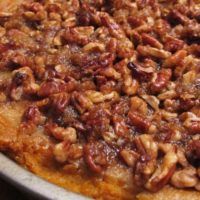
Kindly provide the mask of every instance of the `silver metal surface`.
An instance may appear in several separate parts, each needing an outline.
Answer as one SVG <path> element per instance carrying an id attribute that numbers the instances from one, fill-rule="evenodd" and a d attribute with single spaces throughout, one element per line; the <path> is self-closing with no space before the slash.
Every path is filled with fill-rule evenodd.
<path id="1" fill-rule="evenodd" d="M 1 177 L 15 186 L 20 189 L 32 196 L 36 197 L 36 199 L 60 200 L 89 200 L 89 198 L 83 196 L 66 190 L 50 183 L 40 178 L 28 171 L 24 169 L 11 160 L 7 157 L 1 153 L 0 154 L 0 175 Z"/>

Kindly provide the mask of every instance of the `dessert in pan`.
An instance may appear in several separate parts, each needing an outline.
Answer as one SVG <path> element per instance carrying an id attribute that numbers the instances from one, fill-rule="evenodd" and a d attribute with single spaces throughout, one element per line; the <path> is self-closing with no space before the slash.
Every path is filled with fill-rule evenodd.
<path id="1" fill-rule="evenodd" d="M 157 199 L 200 199 L 200 179 L 200 0 L 89 0 L 44 0 L 28 1 L 1 1 L 0 24 L 0 150 L 20 164 L 29 170 L 51 182 L 75 192 L 97 199 L 119 199 L 123 200 L 136 199 L 140 200 Z"/>

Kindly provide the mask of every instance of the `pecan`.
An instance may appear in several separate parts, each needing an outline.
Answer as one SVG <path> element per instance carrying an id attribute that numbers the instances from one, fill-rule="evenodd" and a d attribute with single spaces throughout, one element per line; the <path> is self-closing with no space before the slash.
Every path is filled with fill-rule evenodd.
<path id="1" fill-rule="evenodd" d="M 130 120 L 132 125 L 136 127 L 136 129 L 137 129 L 143 132 L 148 131 L 148 130 L 150 126 L 150 122 L 144 117 L 140 114 L 134 111 L 129 111 L 128 116 Z"/>
<path id="2" fill-rule="evenodd" d="M 89 36 L 94 32 L 93 27 L 80 27 L 78 28 L 66 28 L 65 32 L 63 34 L 63 38 L 69 43 L 77 43 L 81 45 L 85 45 L 89 43 Z"/>
<path id="3" fill-rule="evenodd" d="M 126 149 L 123 149 L 120 153 L 120 155 L 128 166 L 133 167 L 135 166 L 137 161 L 139 157 L 139 154 L 138 154 L 134 151 Z"/>
<path id="4" fill-rule="evenodd" d="M 180 147 L 177 149 L 178 163 L 183 167 L 188 167 L 189 165 L 189 163 L 186 157 L 185 153 L 185 149 Z"/>
<path id="5" fill-rule="evenodd" d="M 117 140 L 117 135 L 116 137 L 114 130 L 113 132 L 112 128 L 110 128 L 111 130 L 103 132 L 102 134 L 102 138 L 103 138 L 105 142 L 109 144 L 110 143 L 111 144 L 115 141 Z"/>
<path id="6" fill-rule="evenodd" d="M 109 131 L 110 119 L 111 114 L 109 110 L 108 109 L 103 107 L 104 106 L 94 106 L 93 108 L 89 110 L 89 112 L 84 113 L 81 118 L 84 123 L 85 123 L 88 130 L 89 131 L 92 133 L 96 133 L 99 134 L 103 133 L 107 131 Z"/>
<path id="7" fill-rule="evenodd" d="M 47 97 L 53 94 L 54 94 L 66 91 L 66 85 L 64 81 L 57 79 L 52 79 L 54 80 L 47 81 L 41 84 L 40 88 L 38 92 L 38 96 L 45 97 Z"/>
<path id="8" fill-rule="evenodd" d="M 112 36 L 118 39 L 118 46 L 117 50 L 118 56 L 122 58 L 131 57 L 133 54 L 133 45 L 131 41 L 127 38 L 126 39 L 125 34 L 123 30 L 113 19 L 113 18 L 105 13 L 101 13 L 101 23 L 107 27 L 108 27 L 109 32 L 111 35 Z"/>
<path id="9" fill-rule="evenodd" d="M 167 51 L 158 49 L 153 47 L 148 46 L 144 46 L 140 45 L 137 48 L 137 52 L 138 50 L 139 54 L 145 57 L 147 57 L 151 56 L 156 58 L 165 59 L 169 57 L 170 57 L 171 53 Z"/>
<path id="10" fill-rule="evenodd" d="M 171 37 L 167 37 L 165 42 L 164 49 L 173 53 L 177 51 L 182 49 L 185 43 L 183 43 L 185 42 L 176 38 Z"/>
<path id="11" fill-rule="evenodd" d="M 105 153 L 106 153 L 104 148 L 105 148 L 102 144 L 98 143 L 97 144 L 93 143 L 88 143 L 88 144 L 84 146 L 84 157 L 85 161 L 87 164 L 90 170 L 96 173 L 101 173 L 104 167 L 106 167 L 108 161 Z"/>
<path id="12" fill-rule="evenodd" d="M 70 161 L 71 160 L 75 160 L 80 159 L 83 155 L 83 146 L 81 144 L 75 143 L 77 144 L 71 144 L 71 145 L 68 152 L 69 156 Z"/>
<path id="13" fill-rule="evenodd" d="M 24 122 L 31 123 L 33 123 L 37 125 L 43 123 L 45 119 L 46 118 L 42 116 L 40 111 L 39 111 L 38 107 L 34 106 L 29 106 L 31 107 L 28 107 L 26 111 L 24 113 L 23 118 Z"/>
<path id="14" fill-rule="evenodd" d="M 129 74 L 126 75 L 124 75 L 124 84 L 122 89 L 124 93 L 128 95 L 132 95 L 136 94 L 139 87 L 139 84 L 137 80 L 131 78 L 133 77 Z"/>
<path id="15" fill-rule="evenodd" d="M 24 8 L 31 11 L 36 12 L 43 10 L 45 8 L 42 6 L 43 5 L 38 2 L 24 2 L 23 4 Z"/>
<path id="16" fill-rule="evenodd" d="M 189 17 L 188 19 L 185 15 L 181 14 L 178 10 L 172 10 L 169 14 L 169 16 L 168 16 L 170 20 L 171 23 L 174 24 L 178 24 L 179 23 L 184 24 L 188 23 L 189 19 Z"/>
<path id="17" fill-rule="evenodd" d="M 150 88 L 153 93 L 156 93 L 162 91 L 167 85 L 170 79 L 171 79 L 172 73 L 171 69 L 164 69 L 160 70 L 157 74 L 156 79 L 150 84 Z"/>
<path id="18" fill-rule="evenodd" d="M 166 125 L 164 125 L 160 127 L 159 130 L 159 135 L 155 136 L 159 139 L 158 140 L 165 142 L 169 142 L 170 141 L 172 137 L 175 133 L 172 129 L 172 128 Z"/>
<path id="19" fill-rule="evenodd" d="M 77 15 L 78 24 L 86 26 L 90 25 L 91 21 L 92 21 L 92 17 L 90 13 L 87 11 L 83 9 L 79 11 Z"/>
<path id="20" fill-rule="evenodd" d="M 142 25 L 144 23 L 142 19 L 134 16 L 129 16 L 127 19 L 127 20 L 131 25 L 134 29 L 135 28 Z"/>
<path id="21" fill-rule="evenodd" d="M 116 53 L 117 47 L 117 39 L 113 38 L 111 38 L 108 43 L 106 47 L 107 50 L 112 53 Z"/>
<path id="22" fill-rule="evenodd" d="M 194 106 L 195 106 L 195 101 L 192 99 L 185 99 L 181 98 L 180 100 L 179 109 L 184 111 L 188 111 L 190 109 Z"/>
<path id="23" fill-rule="evenodd" d="M 98 73 L 105 76 L 109 78 L 114 78 L 112 79 L 117 80 L 121 79 L 121 74 L 117 72 L 114 68 L 110 67 L 108 67 L 103 69 Z"/>
<path id="24" fill-rule="evenodd" d="M 117 114 L 122 116 L 128 113 L 129 109 L 129 103 L 127 99 L 124 99 L 122 97 L 118 103 L 114 105 L 113 109 L 113 113 Z"/>
<path id="25" fill-rule="evenodd" d="M 128 135 L 129 131 L 128 126 L 126 124 L 124 119 L 118 115 L 115 115 L 113 118 L 114 125 L 114 129 L 117 136 L 124 136 Z"/>
<path id="26" fill-rule="evenodd" d="M 10 30 L 9 30 L 7 34 L 11 41 L 12 41 L 13 45 L 18 46 L 19 46 L 30 49 L 33 51 L 39 50 L 38 49 L 39 45 L 36 45 L 36 43 L 33 38 L 31 38 L 28 34 L 17 29 L 12 29 Z M 12 36 L 14 35 L 15 37 Z"/>
<path id="27" fill-rule="evenodd" d="M 121 58 L 129 58 L 133 56 L 134 54 L 133 47 L 134 49 L 133 44 L 130 40 L 126 39 L 128 38 L 124 38 L 119 41 L 118 42 L 117 49 L 116 47 L 117 55 Z"/>
<path id="28" fill-rule="evenodd" d="M 22 117 L 22 123 L 20 125 L 20 130 L 22 133 L 31 134 L 35 132 L 33 131 L 36 131 L 37 126 L 40 125 L 44 125 L 45 120 L 46 122 L 46 117 L 43 115 L 41 113 L 38 108 L 39 107 L 33 106 L 29 106 L 25 111 Z"/>
<path id="29" fill-rule="evenodd" d="M 135 30 L 131 30 L 129 34 L 130 34 L 131 40 L 132 41 L 134 42 L 135 46 L 137 46 L 141 43 L 142 39 L 141 35 L 136 31 Z"/>
<path id="30" fill-rule="evenodd" d="M 188 112 L 189 113 L 185 113 L 186 118 L 183 124 L 188 130 L 188 133 L 192 135 L 198 134 L 200 130 L 200 120 L 195 114 Z M 184 118 L 184 113 L 183 116 Z"/>
<path id="31" fill-rule="evenodd" d="M 123 39 L 125 34 L 124 35 L 124 31 L 121 28 L 114 20 L 112 17 L 105 13 L 101 13 L 101 23 L 105 26 L 109 28 L 109 31 L 112 36 L 118 39 Z"/>
<path id="32" fill-rule="evenodd" d="M 54 112 L 57 114 L 63 113 L 65 108 L 68 104 L 70 99 L 70 97 L 68 93 L 57 93 L 59 94 L 55 94 L 50 97 L 51 101 L 51 108 L 53 108 Z"/>
<path id="33" fill-rule="evenodd" d="M 39 87 L 35 82 L 35 77 L 34 79 L 33 73 L 31 69 L 27 67 L 23 67 L 18 70 L 15 70 L 13 73 L 13 79 L 12 81 L 10 94 L 11 98 L 15 100 L 19 100 L 22 96 L 24 94 L 34 94 L 38 91 L 38 87 Z"/>
<path id="34" fill-rule="evenodd" d="M 175 66 L 179 65 L 187 55 L 187 52 L 185 50 L 181 50 L 179 51 L 178 51 L 173 55 L 167 59 L 165 61 L 163 65 L 164 67 L 173 68 Z"/>
<path id="35" fill-rule="evenodd" d="M 162 36 L 166 35 L 166 33 L 169 33 L 171 29 L 170 25 L 167 20 L 159 19 L 155 21 L 155 23 L 154 28 L 157 34 L 159 34 L 160 37 L 164 37 Z"/>
<path id="36" fill-rule="evenodd" d="M 2 92 L 0 92 L 0 103 L 5 102 L 6 102 L 6 98 L 7 99 L 5 94 Z"/>
<path id="37" fill-rule="evenodd" d="M 178 188 L 187 188 L 194 187 L 198 182 L 197 174 L 196 169 L 192 167 L 187 167 L 189 168 L 184 168 L 186 169 L 176 171 L 171 178 L 171 184 Z"/>
<path id="38" fill-rule="evenodd" d="M 96 25 L 100 23 L 100 19 L 99 16 L 98 16 L 95 8 L 84 2 L 82 2 L 81 5 L 81 7 L 77 13 L 77 18 L 78 24 L 82 25 L 80 26 Z"/>
<path id="39" fill-rule="evenodd" d="M 130 99 L 131 103 L 131 110 L 136 111 L 139 113 L 144 114 L 142 115 L 146 115 L 148 111 L 148 110 L 146 102 L 144 102 L 141 98 L 137 97 L 133 97 Z"/>
<path id="40" fill-rule="evenodd" d="M 97 57 L 92 59 L 88 59 L 88 60 L 84 58 L 83 62 L 79 64 L 82 66 L 82 65 L 86 67 L 85 71 L 86 70 L 88 70 L 92 69 L 96 70 L 100 68 L 110 67 L 108 66 L 112 65 L 112 63 L 114 59 L 115 58 L 113 54 L 109 53 L 104 53 L 99 56 L 101 57 Z"/>
<path id="41" fill-rule="evenodd" d="M 70 144 L 66 141 L 56 144 L 53 150 L 53 154 L 54 154 L 56 160 L 61 163 L 65 163 L 66 161 L 71 162 L 75 160 L 81 159 L 80 158 L 83 154 L 83 149 L 82 145 L 78 144 Z"/>
<path id="42" fill-rule="evenodd" d="M 59 12 L 61 9 L 61 5 L 56 3 L 49 3 L 47 6 L 48 13 L 49 12 Z"/>
<path id="43" fill-rule="evenodd" d="M 93 42 L 91 42 L 87 44 L 83 47 L 83 51 L 88 52 L 92 52 L 96 50 L 97 51 L 104 52 L 105 50 L 105 45 L 101 43 Z"/>
<path id="44" fill-rule="evenodd" d="M 187 153 L 187 157 L 188 157 L 190 162 L 195 166 L 196 165 L 198 165 L 200 158 L 200 140 L 191 140 L 193 141 L 189 142 L 188 146 L 187 150 L 188 149 Z"/>
<path id="45" fill-rule="evenodd" d="M 13 68 L 17 68 L 27 66 L 29 66 L 31 63 L 29 59 L 29 57 L 28 59 L 25 53 L 16 52 L 14 53 L 13 53 L 10 59 L 8 64 Z"/>
<path id="46" fill-rule="evenodd" d="M 70 145 L 68 142 L 65 141 L 56 145 L 55 146 L 53 150 L 53 155 L 54 153 L 55 158 L 58 162 L 62 163 L 66 162 L 68 158 L 68 154 L 67 153 L 69 149 Z"/>
<path id="47" fill-rule="evenodd" d="M 89 109 L 93 107 L 93 103 L 92 102 L 87 96 L 83 94 L 78 92 L 74 92 L 71 97 L 71 100 L 74 105 L 79 112 L 82 113 Z"/>
<path id="48" fill-rule="evenodd" d="M 190 126 L 188 128 L 189 133 L 193 135 L 194 134 L 199 134 L 200 132 L 200 121 L 195 121 L 197 122 L 192 122 Z"/>
<path id="49" fill-rule="evenodd" d="M 45 127 L 48 133 L 57 139 L 63 141 L 67 141 L 69 143 L 75 143 L 77 139 L 77 137 L 76 130 L 74 128 L 70 127 L 66 128 L 60 127 L 55 124 L 50 123 L 45 126 L 47 127 Z"/>
<path id="50" fill-rule="evenodd" d="M 151 137 L 153 136 L 144 134 L 140 136 L 135 138 L 134 142 L 136 146 L 136 149 L 137 151 L 140 155 L 139 159 L 138 159 L 135 167 L 134 178 L 138 186 L 144 185 L 147 181 L 149 177 L 154 171 L 156 167 L 156 160 L 158 153 L 158 146 L 156 142 L 152 140 L 154 139 Z"/>
<path id="51" fill-rule="evenodd" d="M 192 22 L 185 26 L 184 27 L 181 33 L 181 35 L 182 37 L 187 39 L 190 44 L 191 41 L 191 43 L 199 38 L 200 38 L 200 26 L 198 22 L 197 24 L 194 20 L 194 22 Z"/>
<path id="52" fill-rule="evenodd" d="M 142 95 L 141 97 L 156 111 L 160 110 L 159 109 L 159 105 L 160 103 L 159 99 L 154 96 L 150 95 Z M 144 105 L 141 107 L 145 108 L 146 111 L 144 112 L 143 110 L 143 114 L 147 114 L 147 105 Z"/>
<path id="53" fill-rule="evenodd" d="M 127 61 L 125 60 L 123 60 L 121 61 L 114 66 L 118 72 L 119 71 L 122 75 L 122 79 L 125 81 L 123 81 L 123 85 L 122 89 L 125 94 L 130 95 L 134 95 L 137 91 L 139 87 L 139 85 L 138 81 L 132 78 L 131 73 L 131 72 L 127 66 Z"/>
<path id="54" fill-rule="evenodd" d="M 128 68 L 132 71 L 134 78 L 139 79 L 141 81 L 146 81 L 150 80 L 151 76 L 152 78 L 152 74 L 154 71 L 151 67 L 147 68 L 146 68 L 142 66 L 138 63 L 134 62 L 129 62 L 127 66 L 128 66 Z"/>
<path id="55" fill-rule="evenodd" d="M 163 47 L 163 45 L 156 39 L 148 34 L 144 33 L 142 35 L 142 40 L 144 44 L 148 44 L 153 47 L 160 49 L 164 48 Z"/>
<path id="56" fill-rule="evenodd" d="M 166 144 L 167 145 L 160 145 L 161 149 L 165 152 L 165 156 L 164 156 L 162 164 L 156 169 L 154 173 L 145 185 L 146 188 L 151 191 L 155 192 L 159 190 L 165 186 L 167 184 L 174 173 L 176 169 L 176 164 L 178 160 L 177 156 L 175 153 L 174 148 L 169 144 L 170 145 Z"/>
<path id="57" fill-rule="evenodd" d="M 92 103 L 100 103 L 107 100 L 110 101 L 114 101 L 118 100 L 119 96 L 118 98 L 118 93 L 114 91 L 110 93 L 106 94 L 104 94 L 100 92 L 89 90 L 90 91 L 86 91 L 85 93 L 88 99 L 90 99 Z"/>

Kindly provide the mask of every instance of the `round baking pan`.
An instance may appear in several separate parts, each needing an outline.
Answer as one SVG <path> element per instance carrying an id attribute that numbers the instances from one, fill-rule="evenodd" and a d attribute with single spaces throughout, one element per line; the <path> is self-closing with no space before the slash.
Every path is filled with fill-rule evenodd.
<path id="1" fill-rule="evenodd" d="M 50 183 L 40 178 L 28 171 L 24 169 L 13 161 L 1 153 L 0 154 L 0 176 L 5 180 L 26 193 L 29 197 L 36 199 L 55 200 L 89 200 L 89 198 L 83 196 L 66 190 Z"/>

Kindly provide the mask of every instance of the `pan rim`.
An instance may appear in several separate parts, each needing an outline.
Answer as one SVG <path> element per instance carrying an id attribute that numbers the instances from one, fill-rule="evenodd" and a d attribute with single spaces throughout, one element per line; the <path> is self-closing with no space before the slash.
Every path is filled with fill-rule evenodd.
<path id="1" fill-rule="evenodd" d="M 14 186 L 23 191 L 26 193 L 33 195 L 36 199 L 57 200 L 88 200 L 90 199 L 82 195 L 71 192 L 53 184 L 47 181 L 28 171 L 22 167 L 17 164 L 2 153 L 0 151 L 0 177 Z"/>

